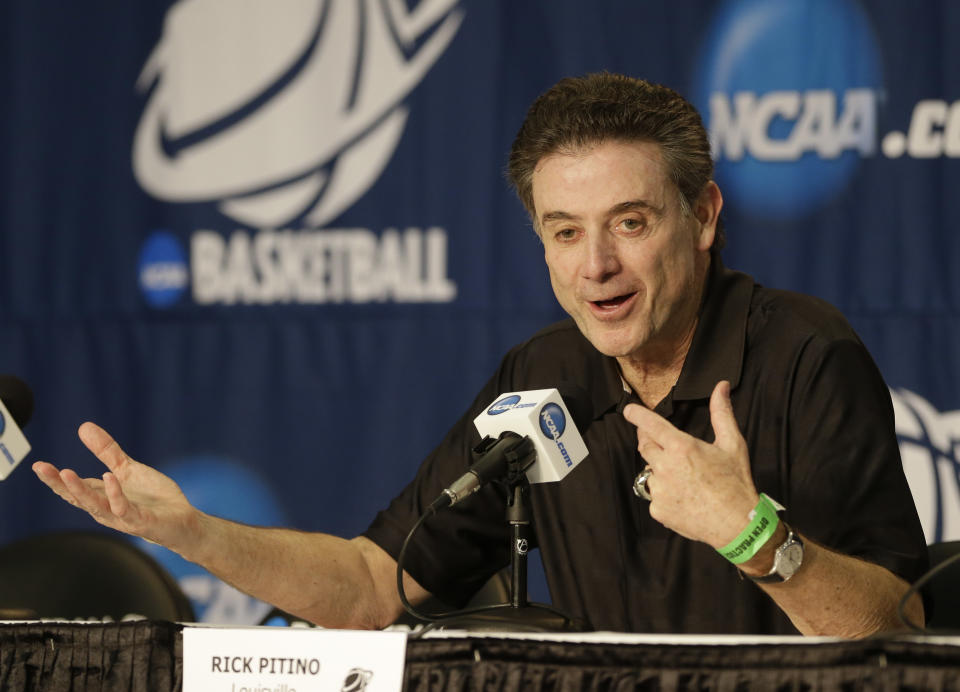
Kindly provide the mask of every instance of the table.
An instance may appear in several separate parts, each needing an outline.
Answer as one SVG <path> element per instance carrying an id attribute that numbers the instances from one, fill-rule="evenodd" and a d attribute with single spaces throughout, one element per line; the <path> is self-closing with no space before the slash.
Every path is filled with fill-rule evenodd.
<path id="1" fill-rule="evenodd" d="M 547 639 L 539 635 L 436 633 L 407 641 L 405 689 L 412 691 L 475 690 L 960 690 L 960 637 L 888 637 L 856 641 L 793 638 L 677 637 L 608 634 L 565 636 Z M 4 690 L 67 690 L 168 691 L 182 688 L 182 624 L 163 622 L 81 623 L 45 622 L 0 623 L 0 688 Z"/>

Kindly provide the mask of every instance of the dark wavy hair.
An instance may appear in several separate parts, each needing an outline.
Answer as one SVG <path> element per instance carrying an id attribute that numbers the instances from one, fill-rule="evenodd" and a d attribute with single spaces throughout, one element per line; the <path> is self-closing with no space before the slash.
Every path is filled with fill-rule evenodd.
<path id="1" fill-rule="evenodd" d="M 659 145 L 670 177 L 681 194 L 681 203 L 685 213 L 691 213 L 698 196 L 714 174 L 708 135 L 698 112 L 688 101 L 671 89 L 639 79 L 608 73 L 597 73 L 580 77 L 563 79 L 543 94 L 532 104 L 511 148 L 508 167 L 509 180 L 536 225 L 532 186 L 534 168 L 543 157 L 560 152 L 576 152 L 607 140 L 648 141 Z M 718 220 L 714 249 L 722 248 L 726 239 L 722 225 Z"/>

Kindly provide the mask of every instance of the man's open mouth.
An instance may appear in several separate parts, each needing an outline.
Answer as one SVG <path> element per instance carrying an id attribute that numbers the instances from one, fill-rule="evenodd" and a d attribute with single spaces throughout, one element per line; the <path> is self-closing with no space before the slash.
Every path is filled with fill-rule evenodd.
<path id="1" fill-rule="evenodd" d="M 635 293 L 630 293 L 603 300 L 590 301 L 596 306 L 602 309 L 610 309 L 618 307 L 624 303 L 632 297 Z"/>

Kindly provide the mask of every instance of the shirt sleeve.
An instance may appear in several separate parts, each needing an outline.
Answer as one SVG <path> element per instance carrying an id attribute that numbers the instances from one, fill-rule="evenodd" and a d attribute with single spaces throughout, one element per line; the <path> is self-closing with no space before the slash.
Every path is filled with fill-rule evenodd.
<path id="1" fill-rule="evenodd" d="M 404 557 L 403 567 L 420 585 L 449 606 L 460 608 L 496 572 L 508 564 L 510 559 L 505 490 L 492 482 L 455 506 L 443 509 L 427 520 L 411 539 Z M 504 364 L 481 391 L 469 409 L 421 465 L 415 477 L 389 505 L 377 515 L 363 535 L 375 542 L 396 560 L 411 528 L 429 505 L 447 487 L 467 470 L 472 462 L 472 449 L 481 441 L 472 421 L 500 392 L 506 368 Z"/>
<path id="2" fill-rule="evenodd" d="M 789 497 L 785 499 L 788 520 L 802 534 L 833 549 L 885 567 L 911 583 L 927 569 L 927 550 L 922 528 L 902 466 L 890 394 L 868 351 L 855 336 L 839 339 L 812 338 L 800 357 L 790 395 L 788 455 Z"/>

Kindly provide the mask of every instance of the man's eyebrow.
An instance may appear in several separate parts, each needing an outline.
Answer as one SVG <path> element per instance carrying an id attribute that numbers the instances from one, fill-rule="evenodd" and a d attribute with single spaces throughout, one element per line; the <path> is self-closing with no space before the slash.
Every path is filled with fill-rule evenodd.
<path id="1" fill-rule="evenodd" d="M 664 207 L 655 205 L 643 199 L 637 199 L 619 203 L 610 208 L 607 213 L 610 216 L 630 211 L 647 211 L 661 217 L 664 213 Z M 579 219 L 579 216 L 560 210 L 545 212 L 540 219 L 540 224 L 545 225 L 551 222 L 558 221 L 571 221 Z"/>
<path id="2" fill-rule="evenodd" d="M 648 211 L 658 216 L 662 216 L 664 212 L 664 207 L 655 205 L 642 199 L 630 200 L 614 205 L 608 212 L 610 216 L 629 211 L 643 210 Z"/>
<path id="3" fill-rule="evenodd" d="M 545 224 L 554 221 L 565 221 L 574 220 L 578 217 L 567 212 L 561 211 L 551 211 L 543 214 L 540 220 L 541 224 Z"/>

